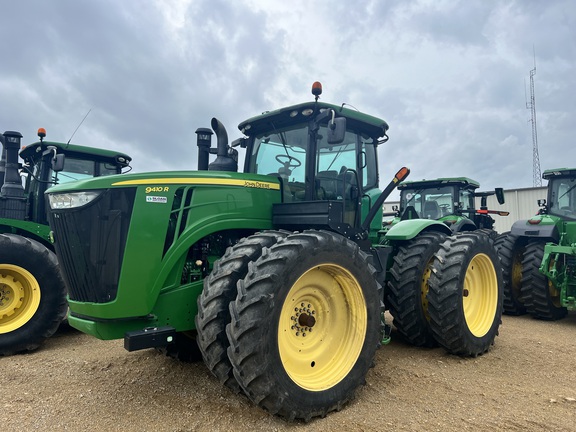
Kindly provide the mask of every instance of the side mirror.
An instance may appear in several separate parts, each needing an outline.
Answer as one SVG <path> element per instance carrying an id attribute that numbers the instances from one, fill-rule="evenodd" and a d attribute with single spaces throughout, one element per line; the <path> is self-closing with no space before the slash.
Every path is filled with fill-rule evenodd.
<path id="1" fill-rule="evenodd" d="M 65 155 L 63 154 L 58 154 L 52 159 L 51 164 L 52 170 L 55 172 L 59 172 L 63 170 L 65 161 Z"/>
<path id="2" fill-rule="evenodd" d="M 328 144 L 339 144 L 343 142 L 345 137 L 346 129 L 346 118 L 343 117 L 333 118 L 333 119 L 329 120 L 327 130 L 327 140 Z"/>
<path id="3" fill-rule="evenodd" d="M 546 205 L 546 199 L 538 199 L 537 202 L 538 206 L 541 207 L 545 207 Z"/>
<path id="4" fill-rule="evenodd" d="M 498 203 L 501 204 L 501 205 L 505 203 L 505 200 L 503 188 L 495 188 L 495 192 Z"/>

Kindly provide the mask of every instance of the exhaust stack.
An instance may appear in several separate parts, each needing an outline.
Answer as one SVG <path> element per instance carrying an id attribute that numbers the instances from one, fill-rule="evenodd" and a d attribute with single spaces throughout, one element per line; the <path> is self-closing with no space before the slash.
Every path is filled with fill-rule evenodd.
<path id="1" fill-rule="evenodd" d="M 225 171 L 231 171 L 236 172 L 238 168 L 237 160 L 234 156 L 234 152 L 229 152 L 228 139 L 227 133 L 222 123 L 214 117 L 211 122 L 211 126 L 215 133 L 217 138 L 217 156 L 215 161 L 209 164 L 208 170 Z"/>

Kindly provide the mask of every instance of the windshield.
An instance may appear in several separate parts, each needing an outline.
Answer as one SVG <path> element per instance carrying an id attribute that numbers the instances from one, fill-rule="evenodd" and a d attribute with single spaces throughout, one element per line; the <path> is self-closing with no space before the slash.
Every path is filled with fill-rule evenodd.
<path id="1" fill-rule="evenodd" d="M 321 126 L 318 131 L 317 152 L 315 171 L 317 194 L 317 199 L 341 199 L 344 183 L 355 182 L 357 174 L 363 190 L 377 187 L 378 183 L 377 167 L 375 146 L 370 138 L 365 137 L 353 131 L 346 131 L 343 142 L 339 144 L 329 144 L 326 139 L 327 135 L 326 126 Z M 290 188 L 290 194 L 284 198 L 297 200 L 302 199 L 302 192 L 305 188 L 306 160 L 309 136 L 307 125 L 297 125 L 295 127 L 256 137 L 249 160 L 249 172 L 280 177 L 283 181 L 285 188 Z"/>
<path id="2" fill-rule="evenodd" d="M 557 178 L 551 180 L 548 187 L 549 191 L 549 210 L 550 214 L 558 215 L 564 218 L 576 219 L 576 178 Z"/>
<path id="3" fill-rule="evenodd" d="M 405 211 L 408 206 L 413 207 L 418 214 L 420 218 L 429 219 L 437 219 L 454 213 L 454 201 L 453 197 L 454 189 L 451 185 L 426 189 L 405 189 L 401 191 L 401 208 Z"/>
<path id="4" fill-rule="evenodd" d="M 118 168 L 113 165 L 89 160 L 77 159 L 66 157 L 63 170 L 54 174 L 58 184 L 68 183 L 69 182 L 97 176 L 103 176 L 116 174 L 120 172 Z"/>

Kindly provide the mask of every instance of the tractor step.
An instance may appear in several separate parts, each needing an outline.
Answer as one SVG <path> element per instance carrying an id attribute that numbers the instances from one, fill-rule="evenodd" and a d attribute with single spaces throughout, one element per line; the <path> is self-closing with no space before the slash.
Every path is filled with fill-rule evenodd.
<path id="1" fill-rule="evenodd" d="M 171 343 L 175 340 L 176 332 L 175 328 L 168 326 L 161 327 L 151 327 L 140 330 L 131 331 L 125 333 L 124 342 L 124 348 L 128 351 L 133 351 L 150 348 L 163 347 Z"/>

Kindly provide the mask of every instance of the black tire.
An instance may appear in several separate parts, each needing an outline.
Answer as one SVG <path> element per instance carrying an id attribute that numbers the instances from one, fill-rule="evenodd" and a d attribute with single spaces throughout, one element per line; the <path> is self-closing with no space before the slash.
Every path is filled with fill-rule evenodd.
<path id="1" fill-rule="evenodd" d="M 393 323 L 397 330 L 403 338 L 412 345 L 429 347 L 438 346 L 430 329 L 427 302 L 428 281 L 433 257 L 446 237 L 445 233 L 435 232 L 424 232 L 413 239 L 402 243 L 398 249 L 398 253 L 394 256 L 385 298 L 385 304 L 393 317 Z"/>
<path id="2" fill-rule="evenodd" d="M 532 241 L 527 244 L 525 249 L 524 258 L 522 262 L 522 285 L 521 290 L 527 312 L 534 318 L 545 320 L 558 320 L 564 318 L 567 314 L 567 309 L 560 304 L 560 293 L 548 278 L 542 274 L 539 270 L 543 260 L 544 253 L 545 241 Z"/>
<path id="3" fill-rule="evenodd" d="M 265 231 L 242 239 L 235 245 L 228 248 L 223 256 L 214 263 L 214 267 L 209 276 L 205 279 L 202 293 L 198 298 L 198 313 L 195 320 L 198 334 L 197 340 L 200 351 L 207 367 L 218 380 L 236 393 L 241 391 L 240 387 L 234 377 L 231 365 L 227 355 L 227 349 L 229 344 L 226 334 L 226 327 L 230 320 L 229 304 L 236 298 L 237 292 L 236 286 L 239 279 L 243 279 L 248 271 L 248 263 L 257 259 L 265 247 L 269 247 L 288 234 L 288 232 L 278 231 Z"/>
<path id="4" fill-rule="evenodd" d="M 524 254 L 524 247 L 523 242 L 518 240 L 518 236 L 513 235 L 509 232 L 505 232 L 497 237 L 494 245 L 497 251 L 502 267 L 504 300 L 503 303 L 503 313 L 516 316 L 526 314 L 526 309 L 521 295 L 522 275 L 522 262 Z"/>
<path id="5" fill-rule="evenodd" d="M 301 419 L 306 421 L 339 409 L 352 398 L 358 387 L 365 383 L 366 374 L 373 363 L 375 353 L 380 341 L 381 288 L 375 278 L 377 272 L 369 262 L 369 256 L 361 251 L 357 244 L 335 233 L 309 230 L 291 235 L 263 252 L 258 260 L 250 264 L 247 276 L 238 282 L 238 296 L 230 306 L 232 319 L 226 330 L 230 343 L 228 355 L 234 368 L 234 374 L 245 393 L 252 401 L 271 413 L 290 420 Z"/>
<path id="6" fill-rule="evenodd" d="M 0 355 L 8 355 L 37 349 L 44 341 L 55 333 L 67 314 L 66 288 L 58 266 L 56 255 L 39 242 L 18 235 L 8 234 L 0 234 Z"/>
<path id="7" fill-rule="evenodd" d="M 433 263 L 433 269 L 429 281 L 429 289 L 428 293 L 430 324 L 436 340 L 452 354 L 475 357 L 487 351 L 494 342 L 501 322 L 503 299 L 502 274 L 499 260 L 492 243 L 486 235 L 475 233 L 467 233 L 447 238 L 440 248 Z"/>
<path id="8" fill-rule="evenodd" d="M 481 228 L 474 231 L 474 232 L 483 234 L 489 237 L 490 240 L 494 241 L 498 238 L 498 234 L 495 230 L 487 228 Z"/>

